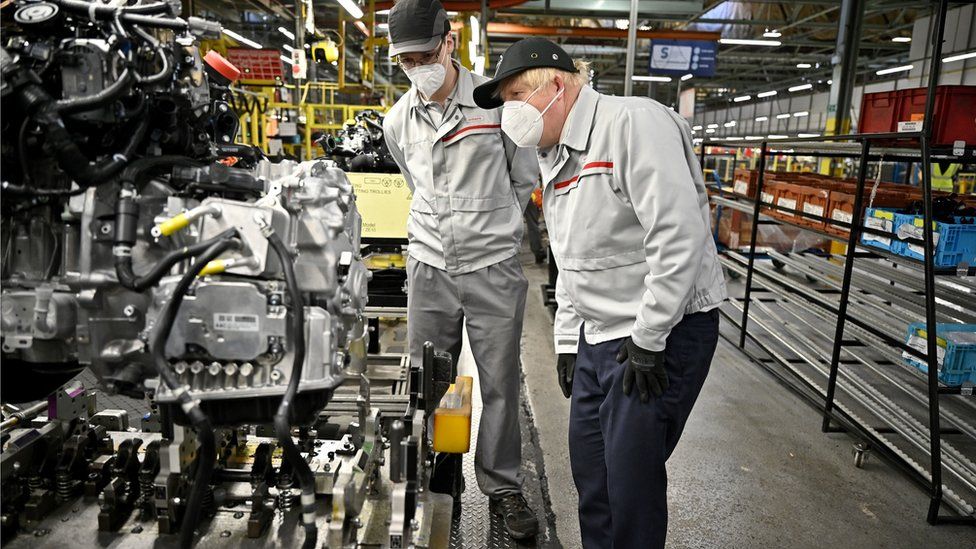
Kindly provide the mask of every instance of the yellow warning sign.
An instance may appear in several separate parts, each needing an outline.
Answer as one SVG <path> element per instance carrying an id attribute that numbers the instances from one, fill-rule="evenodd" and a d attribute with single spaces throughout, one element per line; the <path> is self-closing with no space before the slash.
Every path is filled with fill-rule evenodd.
<path id="1" fill-rule="evenodd" d="M 384 238 L 407 239 L 407 222 L 410 205 L 413 196 L 402 174 L 372 173 L 346 173 L 355 191 L 359 211 L 363 219 L 362 226 L 362 236 L 366 238 Z"/>

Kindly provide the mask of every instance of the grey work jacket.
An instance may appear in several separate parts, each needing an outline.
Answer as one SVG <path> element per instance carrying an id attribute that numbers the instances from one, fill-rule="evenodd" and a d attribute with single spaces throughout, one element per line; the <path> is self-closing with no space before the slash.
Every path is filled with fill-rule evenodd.
<path id="1" fill-rule="evenodd" d="M 584 85 L 566 121 L 559 144 L 546 151 L 538 151 L 543 180 L 544 211 L 553 253 L 560 270 L 556 288 L 557 310 L 554 327 L 556 353 L 576 353 L 582 322 L 587 343 L 593 344 L 630 336 L 636 344 L 651 351 L 663 351 L 668 334 L 684 315 L 714 308 L 727 298 L 726 284 L 711 235 L 708 200 L 701 169 L 693 149 L 691 133 L 687 122 L 671 110 L 648 98 L 606 96 Z"/>
<path id="2" fill-rule="evenodd" d="M 439 125 L 434 124 L 419 93 L 413 87 L 398 100 L 385 117 L 383 125 L 387 145 L 413 193 L 408 223 L 408 253 L 414 259 L 453 274 L 467 273 L 495 264 L 516 255 L 522 239 L 522 213 L 539 178 L 539 169 L 534 150 L 517 148 L 500 130 L 501 110 L 482 110 L 475 104 L 472 94 L 474 87 L 488 79 L 455 64 L 459 72 L 453 100 L 448 106 Z"/>

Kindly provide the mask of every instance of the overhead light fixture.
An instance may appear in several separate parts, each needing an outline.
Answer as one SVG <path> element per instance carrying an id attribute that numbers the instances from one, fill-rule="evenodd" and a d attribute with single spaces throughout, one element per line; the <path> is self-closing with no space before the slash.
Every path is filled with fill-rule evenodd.
<path id="1" fill-rule="evenodd" d="M 689 73 L 684 75 L 679 79 L 682 81 L 686 81 L 691 79 L 692 77 L 693 79 L 693 74 Z"/>
<path id="2" fill-rule="evenodd" d="M 756 117 L 755 120 L 757 122 L 764 122 L 768 121 L 768 117 L 766 116 L 758 116 L 760 117 Z"/>
<path id="3" fill-rule="evenodd" d="M 375 27 L 379 30 L 384 30 L 388 31 L 389 27 L 389 23 L 377 23 Z"/>
<path id="4" fill-rule="evenodd" d="M 379 10 L 374 13 L 377 15 L 389 15 L 390 9 L 386 9 L 382 10 Z"/>
<path id="5" fill-rule="evenodd" d="M 976 51 L 971 51 L 973 52 L 968 52 L 943 58 L 942 61 L 943 63 L 947 63 L 971 58 L 976 57 Z"/>
<path id="6" fill-rule="evenodd" d="M 225 28 L 221 30 L 223 33 L 236 41 L 242 44 L 246 45 L 255 49 L 262 49 L 265 47 L 263 45 L 247 38 L 233 31 L 232 31 Z"/>
<path id="7" fill-rule="evenodd" d="M 293 47 L 289 45 L 286 44 L 282 46 L 282 48 L 289 52 L 293 52 L 295 51 Z"/>
<path id="8" fill-rule="evenodd" d="M 740 102 L 747 101 L 751 99 L 752 99 L 751 95 L 745 95 L 743 96 L 736 97 L 732 100 L 737 103 Z"/>
<path id="9" fill-rule="evenodd" d="M 832 79 L 828 79 L 827 82 L 828 85 L 832 85 L 833 84 L 833 80 Z"/>
<path id="10" fill-rule="evenodd" d="M 369 38 L 371 34 L 364 24 L 361 20 L 356 20 L 353 25 L 365 36 Z"/>
<path id="11" fill-rule="evenodd" d="M 742 45 L 765 46 L 775 47 L 783 45 L 781 41 L 775 40 L 742 39 L 730 39 L 723 38 L 719 39 L 719 43 L 726 45 Z"/>
<path id="12" fill-rule="evenodd" d="M 725 140 L 730 141 L 740 141 L 744 139 L 743 137 L 737 136 L 728 136 L 730 137 L 726 137 Z"/>
<path id="13" fill-rule="evenodd" d="M 289 64 L 290 65 L 294 65 L 295 63 L 292 59 L 284 55 L 281 55 L 280 58 L 283 61 Z"/>
<path id="14" fill-rule="evenodd" d="M 749 135 L 745 136 L 746 141 L 747 140 L 759 140 L 763 139 L 763 136 Z"/>
<path id="15" fill-rule="evenodd" d="M 716 129 L 712 128 L 709 128 L 705 130 L 706 135 L 707 134 L 712 134 L 716 132 Z"/>
<path id="16" fill-rule="evenodd" d="M 295 40 L 295 35 L 289 30 L 283 26 L 279 26 L 277 30 L 291 40 Z"/>
<path id="17" fill-rule="evenodd" d="M 775 29 L 771 30 L 767 29 L 762 35 L 766 38 L 778 38 L 782 36 L 782 33 Z"/>
<path id="18" fill-rule="evenodd" d="M 912 41 L 911 37 L 901 36 L 896 36 L 891 39 L 892 42 L 901 43 L 909 43 Z"/>
<path id="19" fill-rule="evenodd" d="M 800 69 L 808 69 L 813 67 L 810 63 L 798 63 L 797 62 L 796 67 Z"/>
<path id="20" fill-rule="evenodd" d="M 776 115 L 775 119 L 787 119 L 791 117 L 792 116 L 788 113 L 784 113 L 782 114 Z"/>
<path id="21" fill-rule="evenodd" d="M 901 72 L 908 71 L 914 68 L 913 64 L 893 67 L 876 71 L 876 75 L 884 75 L 896 73 Z"/>
<path id="22" fill-rule="evenodd" d="M 790 92 L 794 92 L 812 89 L 813 85 L 809 83 L 805 84 L 795 86 L 788 88 L 789 93 Z"/>
<path id="23" fill-rule="evenodd" d="M 352 0 L 336 0 L 338 4 L 342 6 L 349 14 L 352 17 L 357 20 L 362 18 L 364 14 L 361 8 Z"/>
<path id="24" fill-rule="evenodd" d="M 713 124 L 708 124 L 707 128 L 710 129 L 714 129 L 719 127 L 720 126 L 716 123 L 711 123 Z"/>
<path id="25" fill-rule="evenodd" d="M 633 75 L 632 78 L 633 81 L 659 82 L 671 82 L 673 78 L 664 76 L 653 76 Z"/>
<path id="26" fill-rule="evenodd" d="M 821 135 L 822 134 L 812 133 L 799 133 L 797 137 L 802 138 L 809 138 L 820 137 Z"/>
<path id="27" fill-rule="evenodd" d="M 805 117 L 809 115 L 809 111 L 801 111 L 799 112 L 793 113 L 792 115 L 794 118 Z"/>
<path id="28" fill-rule="evenodd" d="M 700 125 L 695 125 L 697 126 L 693 126 L 692 129 L 693 131 L 697 131 L 702 129 L 702 126 Z"/>
<path id="29" fill-rule="evenodd" d="M 790 136 L 786 135 L 769 134 L 767 137 L 769 139 L 786 139 Z"/>
<path id="30" fill-rule="evenodd" d="M 723 124 L 723 127 L 727 128 L 734 127 L 735 127 L 737 123 L 733 120 L 734 121 L 729 121 Z"/>
<path id="31" fill-rule="evenodd" d="M 769 91 L 758 93 L 756 97 L 763 98 L 777 95 L 778 92 L 775 90 L 771 90 L 773 91 Z"/>

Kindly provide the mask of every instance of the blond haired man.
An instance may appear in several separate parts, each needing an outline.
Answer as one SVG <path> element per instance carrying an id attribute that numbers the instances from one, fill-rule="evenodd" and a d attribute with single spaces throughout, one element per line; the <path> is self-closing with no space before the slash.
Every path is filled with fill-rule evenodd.
<path id="1" fill-rule="evenodd" d="M 569 432 L 571 465 L 578 492 L 582 541 L 585 548 L 664 548 L 667 528 L 666 462 L 676 445 L 706 377 L 718 339 L 718 306 L 726 297 L 726 287 L 709 229 L 708 199 L 687 123 L 672 111 L 649 98 L 604 96 L 587 85 L 589 67 L 573 60 L 554 42 L 530 38 L 515 43 L 501 57 L 494 80 L 475 88 L 474 99 L 483 109 L 503 106 L 501 128 L 519 147 L 537 147 L 543 182 L 543 204 L 553 253 L 560 271 L 556 291 L 558 306 L 554 326 L 558 381 L 565 394 L 572 397 Z"/>

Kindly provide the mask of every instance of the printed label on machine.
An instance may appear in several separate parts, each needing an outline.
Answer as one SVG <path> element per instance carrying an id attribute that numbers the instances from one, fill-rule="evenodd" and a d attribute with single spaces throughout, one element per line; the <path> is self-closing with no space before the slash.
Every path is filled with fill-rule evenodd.
<path id="1" fill-rule="evenodd" d="M 227 313 L 214 313 L 214 326 L 215 330 L 246 332 L 258 332 L 260 325 L 258 315 L 237 314 Z"/>
<path id="2" fill-rule="evenodd" d="M 734 193 L 744 195 L 748 194 L 748 185 L 749 185 L 747 181 L 739 180 L 735 180 L 733 187 Z"/>
<path id="3" fill-rule="evenodd" d="M 357 199 L 357 206 L 362 217 L 362 236 L 366 238 L 382 238 L 407 239 L 407 221 L 413 195 L 402 174 L 376 173 L 348 173 L 347 175 L 355 191 Z"/>

